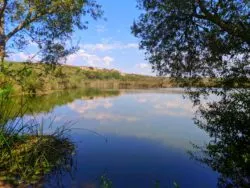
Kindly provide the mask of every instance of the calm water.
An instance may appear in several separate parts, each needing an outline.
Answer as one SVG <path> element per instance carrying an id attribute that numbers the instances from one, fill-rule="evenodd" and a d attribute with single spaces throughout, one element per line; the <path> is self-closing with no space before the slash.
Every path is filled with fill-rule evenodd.
<path id="1" fill-rule="evenodd" d="M 208 167 L 202 165 L 191 159 L 187 151 L 193 149 L 191 143 L 202 145 L 210 140 L 208 135 L 193 123 L 194 111 L 192 104 L 188 99 L 184 99 L 182 89 L 159 89 L 157 90 L 130 90 L 95 92 L 89 92 L 73 91 L 41 97 L 34 99 L 33 103 L 37 106 L 35 114 L 36 119 L 44 122 L 44 132 L 48 132 L 52 130 L 45 127 L 53 120 L 54 120 L 52 129 L 65 125 L 71 128 L 70 137 L 76 145 L 77 149 L 74 161 L 74 170 L 70 173 L 65 172 L 59 176 L 52 174 L 45 184 L 48 187 L 56 186 L 54 182 L 59 182 L 65 187 L 93 187 L 98 185 L 100 177 L 105 174 L 112 182 L 114 187 L 154 187 L 156 181 L 160 183 L 161 187 L 173 187 L 173 182 L 177 182 L 182 187 L 216 187 L 218 174 L 213 171 Z"/>

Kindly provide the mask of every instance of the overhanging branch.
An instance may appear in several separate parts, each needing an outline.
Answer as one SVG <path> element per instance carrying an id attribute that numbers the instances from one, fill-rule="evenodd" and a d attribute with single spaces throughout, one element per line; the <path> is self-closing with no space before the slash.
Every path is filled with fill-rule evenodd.
<path id="1" fill-rule="evenodd" d="M 195 17 L 200 19 L 204 19 L 213 23 L 217 25 L 222 29 L 228 33 L 234 36 L 241 38 L 241 39 L 249 44 L 250 44 L 250 30 L 249 28 L 245 29 L 241 25 L 228 22 L 226 22 L 220 18 L 217 14 L 213 14 L 207 10 L 204 4 L 204 1 L 202 0 L 196 0 L 197 3 L 203 15 L 194 14 Z"/>
<path id="2" fill-rule="evenodd" d="M 52 13 L 56 12 L 57 9 L 53 9 L 49 10 L 46 12 L 40 13 L 42 12 L 35 14 L 37 15 L 32 16 L 32 11 L 30 8 L 29 12 L 28 12 L 26 17 L 19 25 L 6 35 L 6 41 L 8 40 L 18 32 L 20 31 L 33 22 L 42 17 L 48 14 L 52 14 Z"/>
<path id="3" fill-rule="evenodd" d="M 3 3 L 3 5 L 1 9 L 0 10 L 0 20 L 2 18 L 7 5 L 7 0 L 4 0 Z"/>

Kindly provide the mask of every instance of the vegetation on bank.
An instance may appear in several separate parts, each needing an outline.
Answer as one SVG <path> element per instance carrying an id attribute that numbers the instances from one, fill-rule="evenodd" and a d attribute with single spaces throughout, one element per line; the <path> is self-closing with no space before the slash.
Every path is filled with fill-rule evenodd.
<path id="1" fill-rule="evenodd" d="M 24 103 L 17 104 L 11 95 L 11 89 L 3 89 L 0 94 L 0 185 L 5 186 L 18 186 L 35 185 L 42 183 L 42 179 L 48 174 L 59 169 L 61 170 L 70 168 L 74 151 L 74 145 L 65 135 L 66 128 L 63 127 L 48 135 L 43 134 L 42 129 L 43 124 L 32 121 L 24 121 L 23 118 L 25 112 L 25 101 L 22 100 Z"/>
<path id="2" fill-rule="evenodd" d="M 5 88 L 11 85 L 15 93 L 24 92 L 34 94 L 47 93 L 54 90 L 61 90 L 81 88 L 91 88 L 114 89 L 148 88 L 182 87 L 190 87 L 188 86 L 197 87 L 222 87 L 226 86 L 233 87 L 250 87 L 249 80 L 245 78 L 232 79 L 228 78 L 227 79 L 205 78 L 187 78 L 177 79 L 162 77 L 158 77 L 130 74 L 123 74 L 116 70 L 98 69 L 90 70 L 92 69 L 82 69 L 79 67 L 59 65 L 50 65 L 38 63 L 20 63 L 6 62 L 5 65 L 4 71 L 0 72 L 0 88 Z"/>
<path id="3" fill-rule="evenodd" d="M 34 63 L 14 63 L 7 62 L 5 65 L 5 70 L 2 72 L 0 72 L 0 89 L 10 84 L 16 92 L 23 91 L 29 93 L 44 93 L 48 92 L 52 90 L 60 90 L 80 88 L 89 87 L 94 87 L 99 84 L 97 82 L 93 85 L 93 81 L 100 81 L 101 85 L 104 80 L 106 83 L 104 87 L 109 88 L 122 88 L 131 86 L 135 88 L 152 87 L 161 87 L 162 83 L 162 78 L 130 74 L 122 74 L 118 71 L 114 70 L 83 70 L 79 67 L 65 66 L 61 65 L 51 67 L 51 65 L 42 64 Z"/>

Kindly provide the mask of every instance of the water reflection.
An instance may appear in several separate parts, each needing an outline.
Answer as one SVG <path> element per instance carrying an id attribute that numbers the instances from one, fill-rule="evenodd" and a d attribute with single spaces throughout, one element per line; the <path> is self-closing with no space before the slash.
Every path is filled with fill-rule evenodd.
<path id="1" fill-rule="evenodd" d="M 250 91 L 245 89 L 241 89 L 239 90 L 225 91 L 221 90 L 217 93 L 221 98 L 219 101 L 207 103 L 207 106 L 201 105 L 197 114 L 195 121 L 196 125 L 207 133 L 211 138 L 208 144 L 201 146 L 194 145 L 197 150 L 195 152 L 191 152 L 191 156 L 195 159 L 209 166 L 214 170 L 219 172 L 220 176 L 218 182 L 218 187 L 248 187 L 250 184 L 250 176 L 249 172 L 250 162 Z"/>
<path id="2" fill-rule="evenodd" d="M 113 106 L 113 104 L 111 100 L 92 100 L 90 101 L 76 101 L 68 105 L 68 107 L 76 113 L 79 115 L 77 116 L 87 119 L 92 119 L 100 121 L 124 121 L 133 122 L 131 121 L 136 121 L 138 118 L 134 116 L 130 116 L 122 115 L 117 114 L 108 112 Z M 95 112 L 98 110 L 96 109 L 103 109 L 103 111 L 99 112 Z"/>
<path id="3" fill-rule="evenodd" d="M 73 175 L 62 173 L 61 184 L 67 187 L 81 187 L 89 185 L 98 187 L 100 178 L 103 174 L 107 174 L 115 187 L 153 187 L 156 180 L 163 187 L 170 187 L 175 181 L 182 187 L 213 187 L 217 186 L 218 172 L 220 173 L 218 186 L 244 186 L 249 184 L 249 175 L 247 169 L 249 165 L 249 111 L 250 97 L 248 91 L 237 93 L 231 92 L 216 96 L 210 96 L 208 100 L 201 101 L 202 108 L 194 107 L 192 101 L 183 97 L 186 93 L 181 89 L 128 90 L 107 90 L 90 89 L 86 90 L 67 91 L 28 99 L 26 118 L 36 117 L 37 121 L 43 121 L 44 125 L 49 125 L 50 119 L 54 117 L 54 128 L 60 126 L 66 122 L 71 122 L 71 138 L 77 146 L 77 152 L 74 160 L 77 161 L 76 168 Z M 56 176 L 52 174 L 45 182 L 45 186 L 50 187 L 51 182 L 55 182 Z M 193 157 L 199 161 L 205 163 L 208 167 L 201 166 L 194 160 L 190 160 L 187 150 L 189 150 Z M 197 109 L 198 111 L 194 124 L 193 118 Z M 51 131 L 44 126 L 44 132 Z M 20 103 L 19 98 L 16 103 Z M 212 105 L 208 104 L 213 101 Z"/>
<path id="4" fill-rule="evenodd" d="M 192 149 L 191 141 L 197 144 L 202 143 L 209 140 L 209 137 L 202 131 L 194 126 L 192 118 L 193 110 L 193 104 L 188 100 L 183 98 L 184 91 L 180 89 L 173 89 L 166 90 L 161 89 L 157 90 L 139 90 L 103 91 L 113 94 L 109 97 L 100 94 L 99 97 L 81 95 L 70 93 L 71 96 L 78 96 L 73 100 L 70 96 L 70 100 L 64 100 L 64 104 L 60 103 L 54 102 L 54 106 L 49 112 L 35 113 L 35 118 L 39 121 L 43 120 L 44 125 L 49 125 L 49 120 L 51 116 L 55 117 L 53 127 L 61 126 L 65 122 L 71 122 L 71 138 L 77 146 L 76 158 L 77 164 L 77 169 L 73 179 L 68 175 L 64 175 L 62 184 L 68 187 L 75 186 L 80 187 L 87 183 L 98 185 L 98 177 L 107 172 L 115 187 L 128 187 L 132 186 L 141 187 L 154 187 L 155 181 L 159 181 L 162 186 L 170 186 L 175 180 L 181 186 L 204 187 L 213 187 L 216 183 L 217 174 L 208 168 L 204 168 L 191 161 L 186 152 L 187 149 Z M 44 126 L 44 132 L 49 131 Z M 188 175 L 185 169 L 190 169 Z M 30 118 L 30 114 L 24 118 Z"/>

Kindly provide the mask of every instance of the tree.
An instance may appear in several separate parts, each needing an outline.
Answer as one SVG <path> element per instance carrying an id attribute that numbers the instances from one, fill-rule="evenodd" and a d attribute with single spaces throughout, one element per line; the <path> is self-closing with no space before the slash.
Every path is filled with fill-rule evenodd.
<path id="1" fill-rule="evenodd" d="M 88 14 L 95 19 L 96 19 L 102 16 L 101 6 L 94 1 L 90 0 L 0 0 L 0 57 L 3 63 L 4 58 L 7 54 L 9 48 L 23 49 L 28 43 L 36 43 L 41 50 L 43 56 L 44 56 L 43 60 L 54 63 L 61 57 L 64 57 L 76 49 L 72 47 L 70 50 L 66 50 L 66 42 L 71 36 L 75 29 L 86 29 L 88 22 L 83 20 L 83 16 Z M 52 54 L 56 54 L 55 58 Z"/>
<path id="2" fill-rule="evenodd" d="M 250 49 L 250 0 L 138 0 L 138 7 L 143 11 L 138 20 L 133 23 L 132 32 L 136 37 L 140 38 L 140 48 L 146 50 L 146 57 L 152 65 L 153 70 L 157 72 L 161 75 L 171 75 L 177 77 L 197 77 L 206 76 L 213 77 L 217 76 L 226 77 L 231 77 L 246 76 L 250 61 L 249 55 Z"/>

